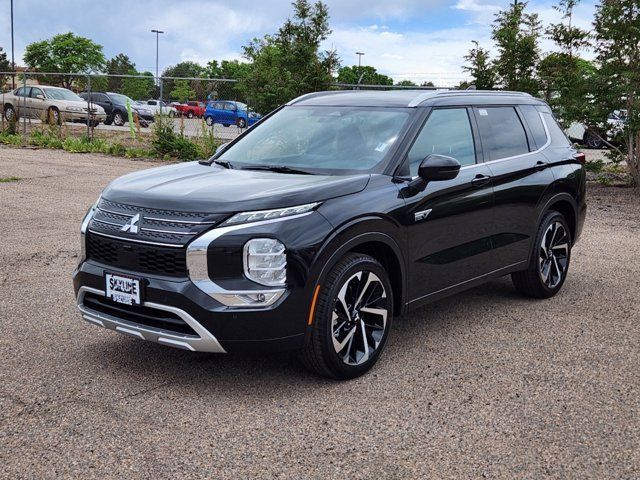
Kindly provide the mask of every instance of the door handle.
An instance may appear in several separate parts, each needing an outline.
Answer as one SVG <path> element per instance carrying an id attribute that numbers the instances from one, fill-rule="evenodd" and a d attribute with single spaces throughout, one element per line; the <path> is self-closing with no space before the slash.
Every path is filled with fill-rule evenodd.
<path id="1" fill-rule="evenodd" d="M 491 178 L 490 176 L 486 176 L 481 174 L 478 174 L 471 182 L 472 185 L 478 187 L 484 186 L 490 182 Z"/>
<path id="2" fill-rule="evenodd" d="M 549 165 L 545 162 L 541 161 L 537 161 L 534 167 L 536 171 L 541 171 L 547 168 L 548 166 Z"/>

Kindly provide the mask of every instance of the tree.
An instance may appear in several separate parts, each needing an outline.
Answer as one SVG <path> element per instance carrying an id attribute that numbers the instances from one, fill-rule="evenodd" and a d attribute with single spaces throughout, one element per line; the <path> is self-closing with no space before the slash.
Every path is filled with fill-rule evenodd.
<path id="1" fill-rule="evenodd" d="M 405 87 L 417 86 L 417 84 L 410 80 L 403 80 L 398 82 L 394 85 L 399 86 L 407 86 Z"/>
<path id="2" fill-rule="evenodd" d="M 0 47 L 0 72 L 7 72 L 12 70 L 11 65 L 7 57 L 6 51 L 5 53 L 2 47 Z M 6 79 L 5 75 L 0 75 L 0 91 L 4 86 Z"/>
<path id="3" fill-rule="evenodd" d="M 498 12 L 492 26 L 492 37 L 496 45 L 498 53 L 494 65 L 498 80 L 503 88 L 510 90 L 522 91 L 537 95 L 538 85 L 535 76 L 536 68 L 539 58 L 539 48 L 538 43 L 540 35 L 541 25 L 536 13 L 526 13 L 527 2 L 514 0 L 508 9 Z"/>
<path id="4" fill-rule="evenodd" d="M 126 75 L 133 71 L 137 73 L 135 69 L 135 63 L 132 62 L 127 55 L 120 53 L 106 62 L 106 73 L 109 75 Z M 122 86 L 123 78 L 115 77 L 108 77 L 108 81 L 107 90 L 114 92 L 119 92 Z"/>
<path id="5" fill-rule="evenodd" d="M 183 80 L 176 80 L 173 88 L 170 92 L 170 98 L 175 99 L 181 102 L 185 102 L 189 100 L 196 100 L 196 92 L 192 89 L 189 81 Z"/>
<path id="6" fill-rule="evenodd" d="M 538 65 L 538 71 L 541 88 L 547 101 L 558 115 L 561 122 L 567 127 L 574 121 L 586 122 L 592 114 L 593 100 L 592 89 L 596 68 L 592 63 L 582 59 L 575 54 L 589 46 L 589 32 L 572 25 L 573 10 L 580 0 L 559 0 L 558 5 L 553 7 L 562 14 L 562 22 L 555 24 L 551 24 L 545 32 L 549 39 L 553 40 L 559 50 L 546 56 Z"/>
<path id="7" fill-rule="evenodd" d="M 293 18 L 288 18 L 275 35 L 267 35 L 260 39 L 255 39 L 243 48 L 245 58 L 253 64 L 247 76 L 242 82 L 242 88 L 247 94 L 249 101 L 258 111 L 267 112 L 297 96 L 310 92 L 324 89 L 332 80 L 332 75 L 340 63 L 335 50 L 320 52 L 320 45 L 330 34 L 328 9 L 325 4 L 319 1 L 312 5 L 308 0 L 296 0 L 293 4 Z"/>
<path id="8" fill-rule="evenodd" d="M 393 79 L 383 74 L 378 73 L 374 67 L 370 66 L 354 66 L 350 67 L 346 66 L 339 69 L 337 80 L 340 83 L 370 85 L 393 85 Z"/>
<path id="9" fill-rule="evenodd" d="M 421 86 L 426 87 L 435 87 L 435 84 L 431 81 L 426 81 L 422 83 Z"/>
<path id="10" fill-rule="evenodd" d="M 602 0 L 596 8 L 594 23 L 595 50 L 600 67 L 595 84 L 596 97 L 599 108 L 599 118 L 602 123 L 606 122 L 606 117 L 614 110 L 625 109 L 627 118 L 623 134 L 627 164 L 635 186 L 640 186 L 640 45 L 638 31 L 640 23 L 640 5 L 637 0 Z"/>
<path id="11" fill-rule="evenodd" d="M 210 78 L 229 79 L 237 80 L 237 82 L 215 82 L 212 93 L 218 98 L 246 101 L 246 92 L 244 91 L 242 82 L 248 77 L 251 71 L 252 64 L 235 60 L 232 61 L 222 60 L 219 64 L 217 60 L 211 60 L 207 65 L 204 75 Z"/>
<path id="12" fill-rule="evenodd" d="M 122 84 L 119 92 L 135 100 L 145 100 L 151 97 L 154 97 L 155 87 L 154 75 L 150 72 L 147 71 L 141 74 L 133 69 L 128 72 L 129 75 L 140 75 L 147 78 L 131 78 L 131 77 L 122 79 Z"/>
<path id="13" fill-rule="evenodd" d="M 205 76 L 205 68 L 195 62 L 189 61 L 185 61 L 166 68 L 162 74 L 162 77 L 187 78 L 200 78 Z M 194 96 L 198 95 L 199 98 L 203 98 L 204 93 L 200 87 L 201 82 L 198 80 L 189 80 L 189 88 L 194 92 Z M 177 81 L 171 78 L 163 80 L 163 92 L 173 92 L 177 85 Z"/>
<path id="14" fill-rule="evenodd" d="M 26 46 L 24 57 L 24 61 L 30 69 L 46 72 L 75 73 L 88 73 L 92 71 L 101 71 L 105 64 L 105 58 L 102 50 L 102 46 L 85 37 L 76 36 L 70 32 L 63 34 L 58 34 L 48 40 L 35 42 Z M 45 82 L 55 83 L 58 77 L 61 84 L 67 88 L 71 88 L 76 77 L 65 75 L 43 78 Z"/>
<path id="15" fill-rule="evenodd" d="M 463 66 L 463 70 L 469 73 L 473 78 L 471 83 L 475 85 L 477 89 L 488 90 L 495 88 L 496 78 L 496 72 L 489 55 L 489 51 L 479 46 L 479 41 L 473 41 L 474 46 L 464 58 L 468 64 Z"/>

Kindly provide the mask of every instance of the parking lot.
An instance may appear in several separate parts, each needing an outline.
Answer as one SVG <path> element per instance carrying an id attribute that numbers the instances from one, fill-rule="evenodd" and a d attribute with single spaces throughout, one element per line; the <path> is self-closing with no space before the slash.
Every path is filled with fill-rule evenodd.
<path id="1" fill-rule="evenodd" d="M 212 355 L 185 352 L 115 334 L 83 322 L 76 310 L 70 278 L 78 257 L 80 220 L 111 178 L 159 163 L 47 150 L 0 148 L 0 177 L 19 179 L 0 184 L 0 415 L 0 478 L 420 478 L 640 478 L 640 301 L 640 203 L 629 189 L 589 186 L 589 212 L 582 238 L 574 250 L 568 279 L 559 296 L 542 302 L 518 297 L 507 277 L 415 311 L 395 322 L 384 356 L 371 373 L 350 382 L 338 383 L 315 377 L 300 368 L 290 354 L 250 356 Z"/>

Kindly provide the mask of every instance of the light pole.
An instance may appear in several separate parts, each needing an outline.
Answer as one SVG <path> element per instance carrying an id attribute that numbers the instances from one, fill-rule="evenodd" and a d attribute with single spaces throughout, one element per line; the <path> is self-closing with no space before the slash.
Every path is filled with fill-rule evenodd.
<path id="1" fill-rule="evenodd" d="M 358 55 L 358 66 L 360 69 L 361 65 L 361 57 L 366 54 L 363 52 L 355 52 L 356 55 Z"/>
<path id="2" fill-rule="evenodd" d="M 159 47 L 159 34 L 163 34 L 165 32 L 156 29 L 152 29 L 151 31 L 152 33 L 156 33 L 156 81 L 159 85 L 159 74 L 158 67 Z"/>
<path id="3" fill-rule="evenodd" d="M 11 50 L 12 66 L 12 70 L 14 73 L 12 76 L 12 89 L 15 89 L 15 69 L 14 46 L 14 24 L 13 17 L 14 19 L 13 8 L 13 0 L 11 0 L 10 14 L 11 20 Z"/>

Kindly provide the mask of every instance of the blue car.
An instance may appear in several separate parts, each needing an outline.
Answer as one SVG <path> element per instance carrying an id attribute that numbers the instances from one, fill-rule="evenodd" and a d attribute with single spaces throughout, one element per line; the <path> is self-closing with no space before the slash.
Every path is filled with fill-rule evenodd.
<path id="1" fill-rule="evenodd" d="M 206 107 L 204 116 L 207 125 L 212 126 L 216 123 L 227 127 L 231 125 L 236 125 L 240 128 L 245 128 L 252 125 L 258 121 L 262 116 L 254 112 L 248 112 L 248 106 L 242 102 L 217 100 L 208 102 Z"/>

